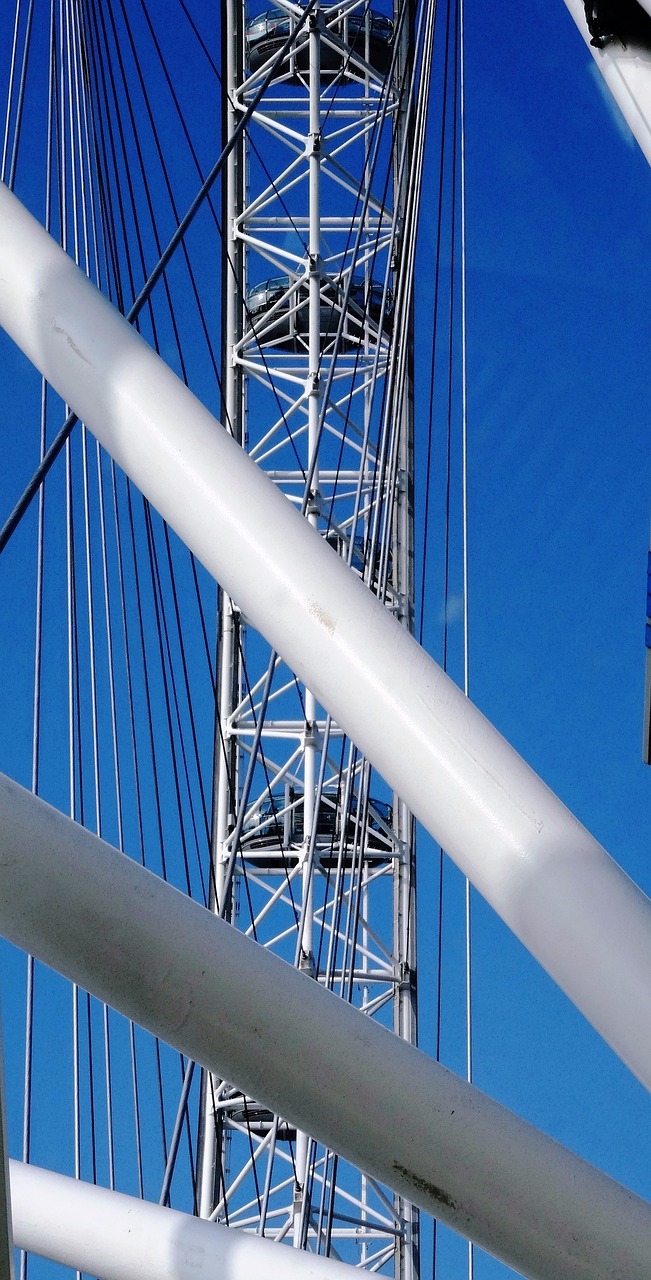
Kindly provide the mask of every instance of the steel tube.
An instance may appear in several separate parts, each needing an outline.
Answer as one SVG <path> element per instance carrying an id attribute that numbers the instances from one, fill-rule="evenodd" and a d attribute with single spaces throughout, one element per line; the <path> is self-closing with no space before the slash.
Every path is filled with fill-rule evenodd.
<path id="1" fill-rule="evenodd" d="M 11 1160 L 10 1169 L 14 1239 L 16 1246 L 104 1280 L 221 1280 L 249 1280 L 253 1275 L 263 1280 L 355 1280 L 355 1268 L 311 1254 L 275 1248 L 273 1242 L 114 1192 L 30 1165 Z"/>
<path id="2" fill-rule="evenodd" d="M 0 190 L 0 322 L 172 526 L 385 778 L 541 963 L 644 1083 L 651 1085 L 651 904 L 547 787 L 290 504 L 4 186 Z"/>
<path id="3" fill-rule="evenodd" d="M 205 1066 L 342 1154 L 347 1159 L 534 1280 L 647 1280 L 651 1250 L 651 1206 L 572 1154 L 318 984 L 10 780 L 0 775 L 0 930 L 13 941 Z"/>
<path id="4" fill-rule="evenodd" d="M 5 1105 L 5 1090 L 2 1039 L 0 1034 L 0 1275 L 8 1280 L 14 1280 L 12 1225 L 11 1214 L 9 1170 Z"/>
<path id="5" fill-rule="evenodd" d="M 600 49 L 591 45 L 583 0 L 564 0 L 582 35 L 608 88 L 649 163 L 651 164 L 651 50 L 642 50 L 634 46 L 624 48 L 619 42 L 613 42 Z M 639 0 L 643 7 L 651 16 L 651 0 Z"/>

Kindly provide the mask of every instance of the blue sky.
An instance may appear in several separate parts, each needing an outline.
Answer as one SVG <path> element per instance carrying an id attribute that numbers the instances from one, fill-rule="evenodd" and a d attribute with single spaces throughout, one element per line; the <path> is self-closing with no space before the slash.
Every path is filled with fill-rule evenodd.
<path id="1" fill-rule="evenodd" d="M 603 90 L 588 50 L 562 3 L 485 6 L 471 1 L 466 7 L 466 89 L 470 607 L 470 689 L 472 698 L 635 880 L 649 891 L 651 773 L 641 760 L 646 572 L 650 497 L 648 380 L 651 176 L 643 156 Z M 648 1155 L 651 1114 L 648 1096 L 484 904 L 474 898 L 475 1082 L 533 1122 L 646 1197 L 651 1194 Z M 457 948 L 448 968 L 450 1056 L 462 1070 L 460 944 L 462 885 L 451 872 L 449 935 Z M 465 1251 L 447 1240 L 441 1276 L 463 1275 Z M 488 1280 L 511 1274 L 496 1262 L 477 1258 L 476 1276 Z M 426 208 L 423 238 L 433 244 L 434 230 Z M 428 1018 L 421 968 L 422 1030 Z M 429 956 L 427 936 L 421 940 L 421 966 Z"/>
<path id="2" fill-rule="evenodd" d="M 490 7 L 473 0 L 466 5 L 466 89 L 470 610 L 470 689 L 473 699 L 636 881 L 650 891 L 651 773 L 641 760 L 646 574 L 651 486 L 649 455 L 649 313 L 651 178 L 647 164 L 598 84 L 591 58 L 563 4 L 506 0 Z M 648 1150 L 651 1118 L 648 1096 L 485 904 L 474 898 L 474 1077 L 479 1086 L 644 1196 L 651 1196 Z M 443 1057 L 448 1064 L 463 1071 L 463 883 L 454 868 L 445 869 Z M 431 1048 L 435 945 L 431 924 L 437 851 L 421 840 L 421 1032 L 423 1047 Z M 441 549 L 431 556 L 425 641 L 435 657 L 440 655 Z M 431 200 L 425 199 L 417 305 L 428 315 L 435 227 Z M 25 477 L 18 424 L 13 422 L 2 491 L 2 518 Z M 18 765 L 10 691 L 20 677 L 20 662 L 7 683 L 2 767 L 25 780 L 24 752 Z M 464 1274 L 465 1246 L 442 1232 L 436 1280 L 454 1280 Z M 427 387 L 419 377 L 417 409 L 417 483 L 421 484 Z M 497 1262 L 477 1257 L 476 1280 L 500 1280 L 511 1273 Z M 451 620 L 451 668 L 459 677 L 460 622 Z M 435 514 L 442 508 L 443 481 L 437 473 L 428 499 Z M 5 644 L 6 657 L 21 644 L 13 625 Z M 16 376 L 21 362 L 6 356 L 9 376 Z M 193 7 L 209 25 L 209 5 Z M 417 368 L 427 367 L 425 342 Z"/>

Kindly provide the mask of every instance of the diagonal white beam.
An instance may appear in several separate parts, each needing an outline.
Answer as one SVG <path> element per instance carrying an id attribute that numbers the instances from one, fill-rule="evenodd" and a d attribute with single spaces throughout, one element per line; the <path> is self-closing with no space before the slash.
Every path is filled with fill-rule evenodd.
<path id="1" fill-rule="evenodd" d="M 0 932 L 219 1075 L 309 1132 L 370 1174 L 534 1280 L 648 1280 L 651 1251 L 651 1206 L 539 1132 L 432 1060 L 10 780 L 0 775 Z"/>
<path id="2" fill-rule="evenodd" d="M 651 904 L 555 796 L 299 514 L 4 186 L 0 186 L 0 323 L 87 425 L 297 674 L 536 957 L 643 1082 L 651 1083 Z"/>
<path id="3" fill-rule="evenodd" d="M 214 1280 L 346 1280 L 353 1280 L 360 1275 L 352 1266 L 297 1250 L 276 1248 L 272 1241 L 235 1230 L 20 1162 L 10 1161 L 13 1226 L 15 1246 L 103 1280 Z"/>
<path id="4" fill-rule="evenodd" d="M 583 0 L 564 0 L 582 35 L 607 86 L 649 163 L 651 164 L 651 50 L 643 50 L 634 46 L 624 48 L 617 40 L 600 49 L 593 46 L 586 20 Z M 651 0 L 641 0 L 642 6 L 651 16 Z"/>

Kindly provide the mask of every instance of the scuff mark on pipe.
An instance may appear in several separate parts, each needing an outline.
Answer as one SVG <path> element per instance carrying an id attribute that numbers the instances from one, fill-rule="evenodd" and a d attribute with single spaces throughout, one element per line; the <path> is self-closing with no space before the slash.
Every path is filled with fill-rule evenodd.
<path id="1" fill-rule="evenodd" d="M 440 1187 L 416 1174 L 401 1164 L 393 1161 L 393 1170 L 418 1191 L 424 1192 L 438 1202 L 454 1211 L 459 1211 L 459 1205 L 451 1196 Z"/>
<path id="2" fill-rule="evenodd" d="M 310 603 L 308 611 L 331 635 L 335 632 L 336 625 L 334 621 L 326 611 L 315 601 Z"/>

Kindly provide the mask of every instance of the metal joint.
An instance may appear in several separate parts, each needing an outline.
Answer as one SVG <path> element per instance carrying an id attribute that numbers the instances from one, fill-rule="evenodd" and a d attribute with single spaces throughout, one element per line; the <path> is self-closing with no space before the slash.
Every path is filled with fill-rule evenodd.
<path id="1" fill-rule="evenodd" d="M 403 592 L 397 595 L 395 607 L 393 611 L 396 618 L 402 622 L 409 616 L 409 602 L 407 597 Z"/>
<path id="2" fill-rule="evenodd" d="M 312 979 L 316 978 L 316 967 L 314 955 L 312 951 L 307 952 L 301 949 L 298 967 L 300 972 L 304 973 Z"/>

